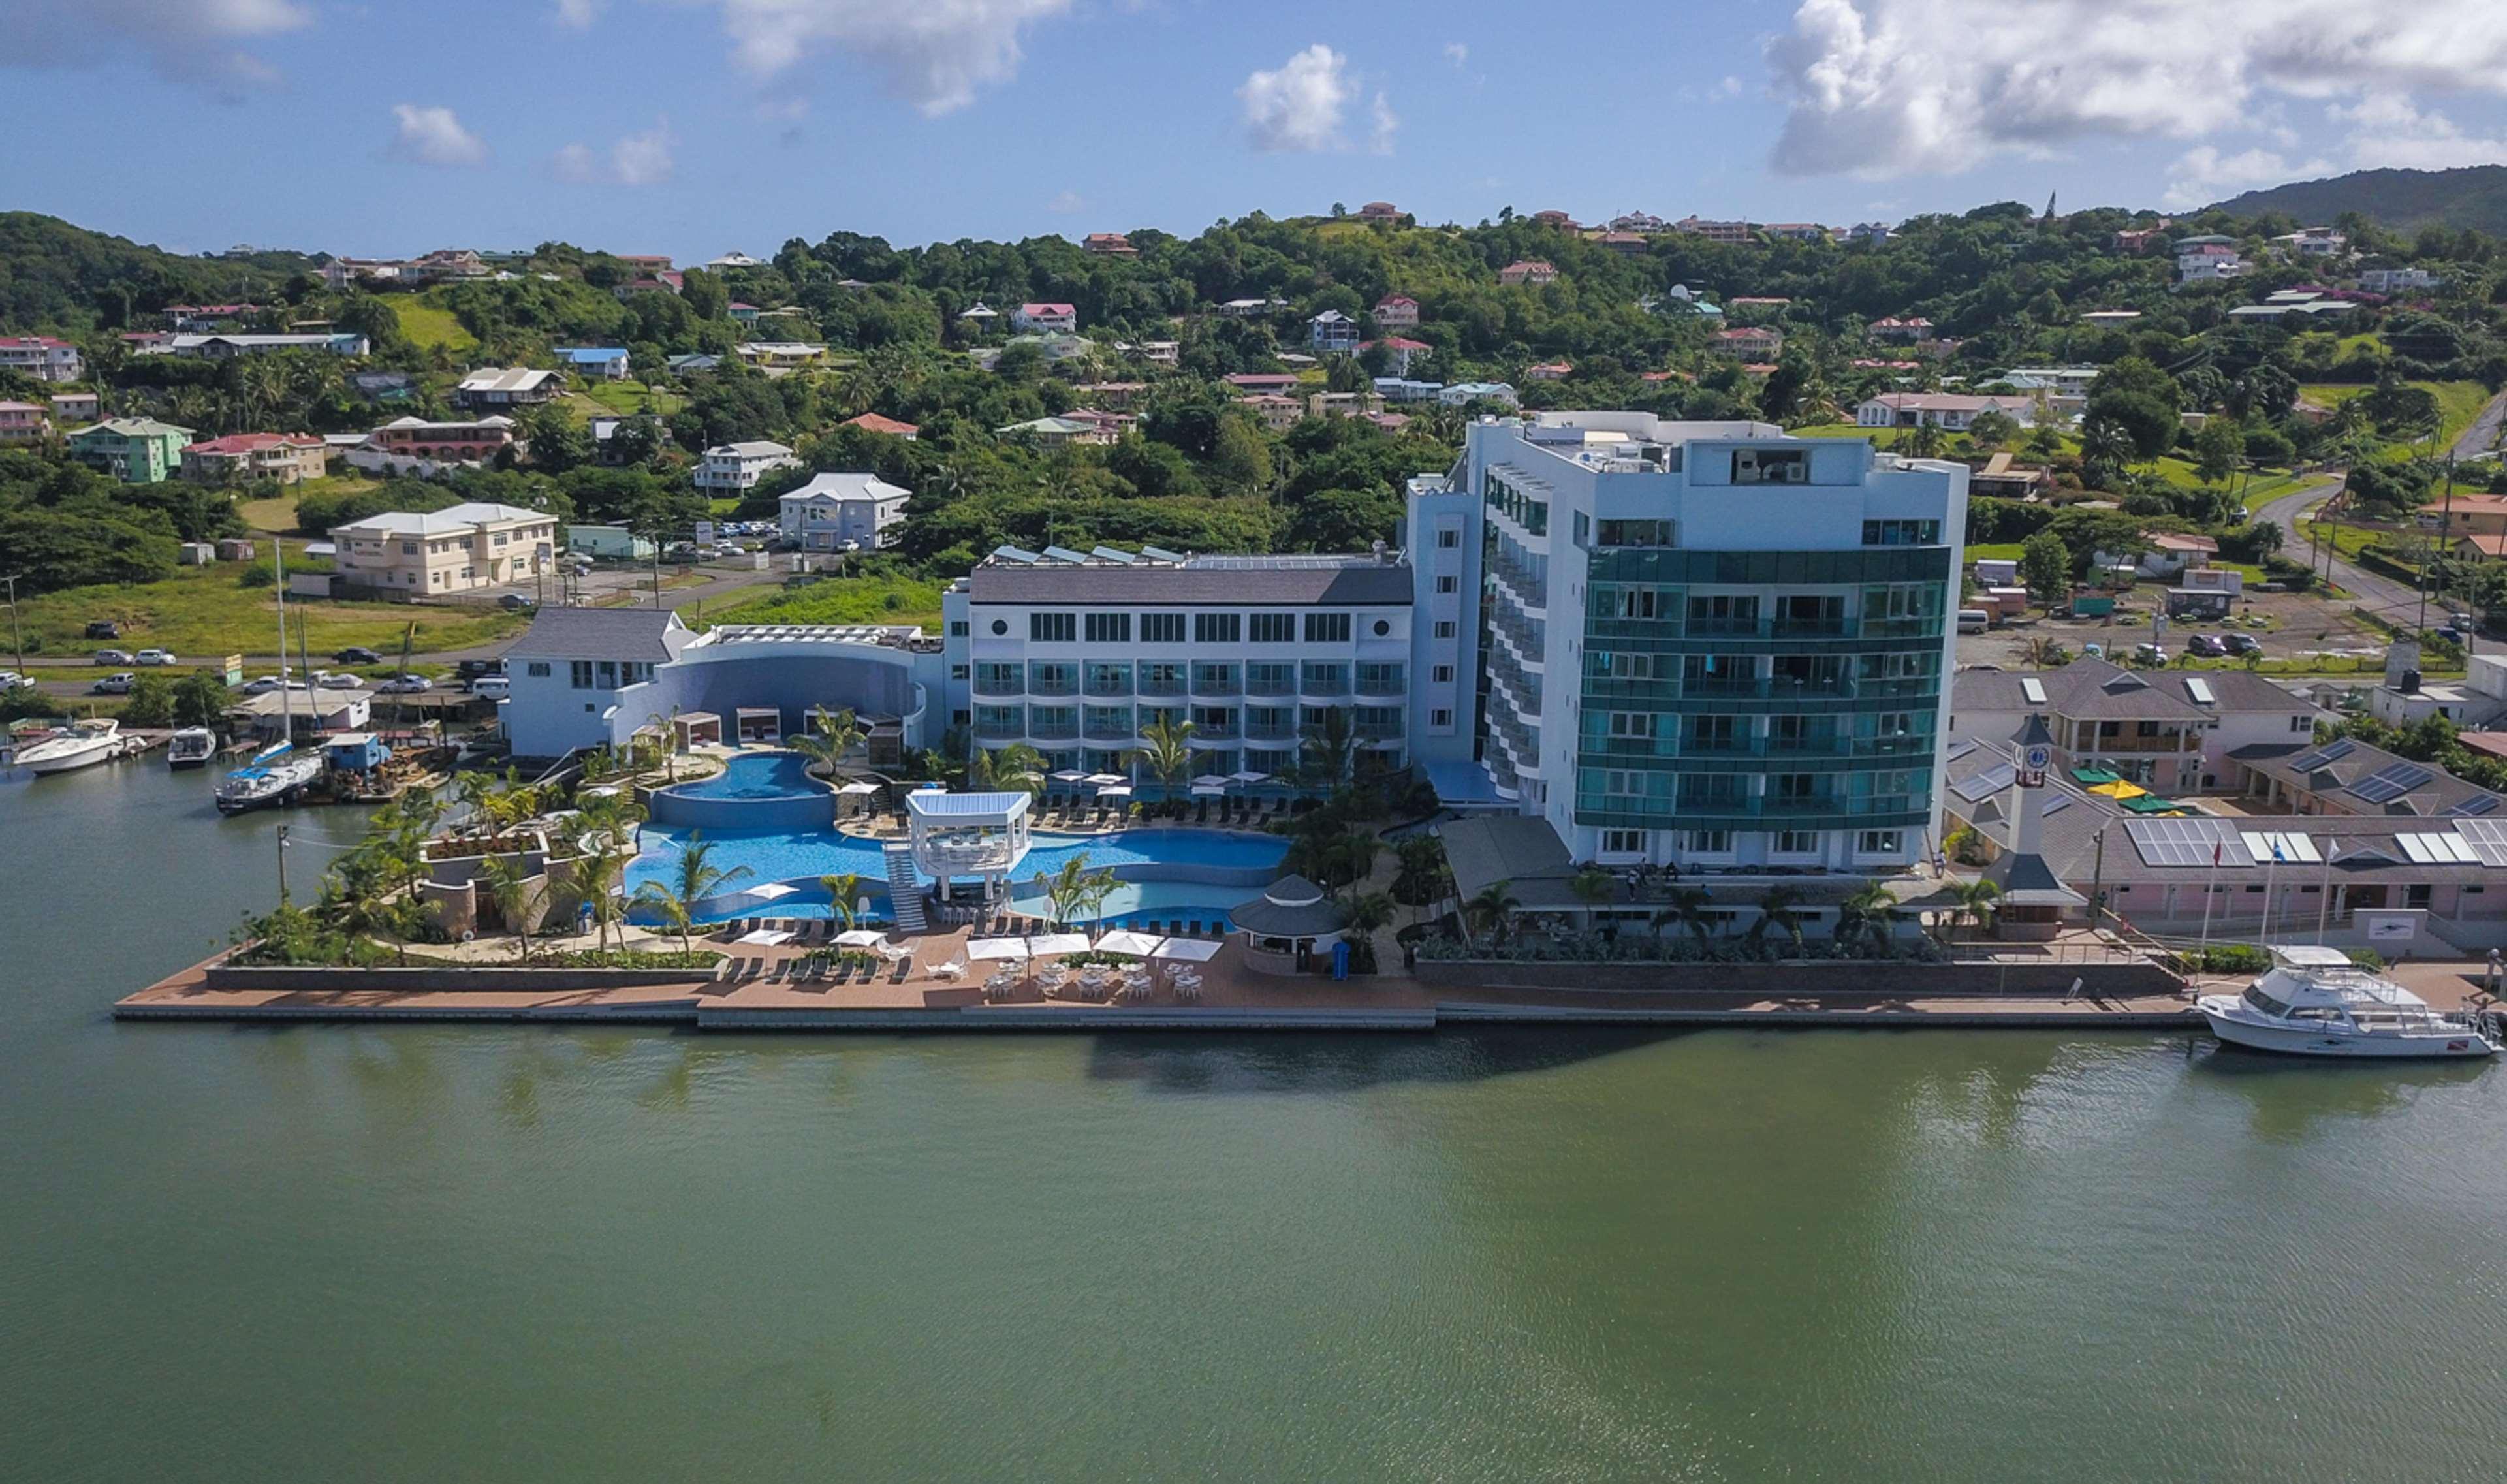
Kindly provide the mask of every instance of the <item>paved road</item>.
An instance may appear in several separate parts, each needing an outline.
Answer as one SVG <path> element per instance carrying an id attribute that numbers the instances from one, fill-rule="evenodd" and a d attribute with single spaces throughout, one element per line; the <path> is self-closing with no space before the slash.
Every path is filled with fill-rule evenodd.
<path id="1" fill-rule="evenodd" d="M 2457 460 L 2475 458 L 2489 452 L 2498 443 L 2503 421 L 2507 423 L 2507 393 L 2503 393 L 2489 401 L 2450 451 Z"/>

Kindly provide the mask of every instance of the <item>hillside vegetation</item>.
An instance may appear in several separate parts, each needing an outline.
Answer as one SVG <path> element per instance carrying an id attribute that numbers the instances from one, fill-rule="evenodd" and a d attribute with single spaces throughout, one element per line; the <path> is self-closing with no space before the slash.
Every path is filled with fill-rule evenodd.
<path id="1" fill-rule="evenodd" d="M 2248 192 L 2217 204 L 2213 210 L 2234 217 L 2284 216 L 2306 224 L 2330 224 L 2345 213 L 2355 213 L 2391 231 L 2410 232 L 2428 227 L 2474 231 L 2494 235 L 2507 235 L 2507 165 L 2489 164 L 2446 170 L 2374 169 Z"/>

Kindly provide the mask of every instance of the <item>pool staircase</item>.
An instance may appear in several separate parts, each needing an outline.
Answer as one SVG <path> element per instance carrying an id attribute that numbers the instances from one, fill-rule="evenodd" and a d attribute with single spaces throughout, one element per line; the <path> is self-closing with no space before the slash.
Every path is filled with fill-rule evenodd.
<path id="1" fill-rule="evenodd" d="M 903 844 L 887 844 L 882 848 L 892 916 L 896 928 L 906 933 L 922 933 L 927 929 L 923 893 L 917 876 L 910 847 Z"/>

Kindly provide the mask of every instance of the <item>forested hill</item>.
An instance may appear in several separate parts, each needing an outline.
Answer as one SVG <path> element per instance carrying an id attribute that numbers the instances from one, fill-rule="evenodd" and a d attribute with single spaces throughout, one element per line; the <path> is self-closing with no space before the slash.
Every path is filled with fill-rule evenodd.
<path id="1" fill-rule="evenodd" d="M 2493 164 L 2444 170 L 2376 169 L 2248 192 L 2210 208 L 2243 219 L 2277 214 L 2308 224 L 2329 224 L 2345 212 L 2355 212 L 2391 231 L 2408 232 L 2431 226 L 2507 235 L 2507 165 Z"/>
<path id="2" fill-rule="evenodd" d="M 0 326 L 50 326 L 63 329 L 117 328 L 130 322 L 130 313 L 173 303 L 270 302 L 291 275 L 313 268 L 313 259 L 294 252 L 260 252 L 243 257 L 207 258 L 184 255 L 84 229 L 50 215 L 0 211 Z"/>

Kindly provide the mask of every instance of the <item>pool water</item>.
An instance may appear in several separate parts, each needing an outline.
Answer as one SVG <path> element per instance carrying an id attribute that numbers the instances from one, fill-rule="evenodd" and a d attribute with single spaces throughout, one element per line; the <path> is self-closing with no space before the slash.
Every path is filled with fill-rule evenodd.
<path id="1" fill-rule="evenodd" d="M 1204 921 L 1222 919 L 1231 908 L 1260 894 L 1259 887 L 1236 887 L 1178 882 L 1124 883 L 1110 894 L 1093 921 L 1104 927 L 1130 926 L 1144 921 L 1162 922 L 1179 919 Z M 1011 910 L 1033 916 L 1050 917 L 1050 899 L 1031 886 L 1013 894 Z"/>
<path id="2" fill-rule="evenodd" d="M 671 786 L 667 791 L 681 798 L 750 801 L 797 798 L 824 799 L 829 792 L 825 784 L 806 775 L 808 760 L 799 753 L 779 751 L 739 755 L 729 759 L 723 772 L 709 778 Z"/>

